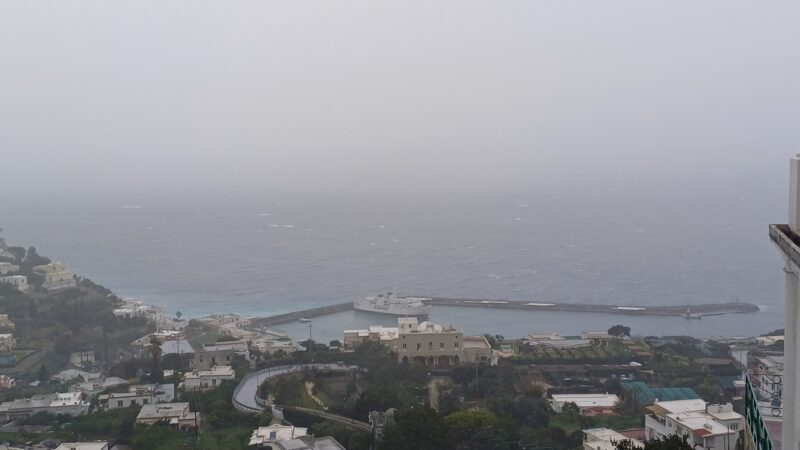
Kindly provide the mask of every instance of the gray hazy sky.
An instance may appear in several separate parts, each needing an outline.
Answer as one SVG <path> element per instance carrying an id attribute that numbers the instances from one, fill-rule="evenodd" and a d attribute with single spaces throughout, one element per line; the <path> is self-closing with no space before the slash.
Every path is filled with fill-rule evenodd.
<path id="1" fill-rule="evenodd" d="M 359 2 L 195 1 L 62 2 L 10 1 L 0 2 L 0 152 L 4 184 L 38 190 L 181 190 L 360 189 L 399 188 L 484 189 L 566 184 L 627 185 L 668 178 L 691 181 L 729 177 L 756 178 L 786 171 L 788 156 L 800 150 L 800 1 L 447 1 L 391 2 L 367 0 Z"/>

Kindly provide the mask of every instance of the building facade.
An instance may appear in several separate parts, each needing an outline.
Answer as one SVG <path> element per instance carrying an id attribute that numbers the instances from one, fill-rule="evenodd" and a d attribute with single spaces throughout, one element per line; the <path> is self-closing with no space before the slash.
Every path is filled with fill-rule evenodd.
<path id="1" fill-rule="evenodd" d="M 63 289 L 72 288 L 77 286 L 74 275 L 71 271 L 67 270 L 63 264 L 59 262 L 53 262 L 48 264 L 34 267 L 33 270 L 43 275 L 45 279 L 41 287 L 50 291 Z"/>
<path id="2" fill-rule="evenodd" d="M 221 385 L 223 381 L 235 379 L 235 374 L 232 366 L 215 366 L 207 370 L 196 370 L 188 372 L 184 375 L 182 387 L 187 390 L 207 390 L 214 389 Z"/>
<path id="3" fill-rule="evenodd" d="M 190 405 L 186 402 L 180 403 L 172 403 L 150 404 L 144 405 L 137 416 L 136 423 L 142 425 L 148 425 L 165 424 L 176 430 L 185 431 L 194 429 L 202 424 L 200 413 L 190 411 Z"/>
<path id="4" fill-rule="evenodd" d="M 483 362 L 490 363 L 492 359 L 492 350 L 486 338 L 475 336 L 464 336 L 461 330 L 427 321 L 419 323 L 416 317 L 398 317 L 398 327 L 373 327 L 363 330 L 345 330 L 343 346 L 346 351 L 351 350 L 366 341 L 382 342 L 396 355 L 399 363 L 420 363 L 435 369 L 447 369 L 462 363 Z"/>
<path id="5" fill-rule="evenodd" d="M 703 400 L 677 400 L 679 401 L 658 402 L 647 408 L 648 413 L 645 417 L 645 435 L 647 440 L 658 439 L 672 435 L 686 436 L 690 446 L 700 450 L 735 450 L 739 434 L 743 430 L 744 417 L 733 411 L 732 404 L 708 405 Z"/>
<path id="6" fill-rule="evenodd" d="M 554 411 L 558 413 L 562 412 L 564 405 L 571 403 L 577 406 L 581 415 L 588 416 L 598 416 L 613 415 L 617 414 L 616 408 L 620 401 L 619 397 L 614 394 L 553 394 L 550 404 Z"/>
<path id="7" fill-rule="evenodd" d="M 26 293 L 31 291 L 32 287 L 28 283 L 27 277 L 23 275 L 10 275 L 0 277 L 0 283 L 10 284 L 16 289 L 21 292 Z"/>
<path id="8" fill-rule="evenodd" d="M 98 406 L 103 409 L 107 410 L 160 403 L 167 403 L 172 402 L 175 398 L 175 386 L 172 384 L 154 384 L 150 385 L 140 385 L 130 386 L 128 392 L 121 392 L 102 395 L 98 396 Z"/>
<path id="9" fill-rule="evenodd" d="M 0 335 L 0 352 L 7 353 L 13 351 L 16 347 L 16 340 L 11 333 L 5 333 Z"/>
<path id="10" fill-rule="evenodd" d="M 89 408 L 89 402 L 85 401 L 81 393 L 75 392 L 63 393 L 35 396 L 11 401 L 0 404 L 0 420 L 8 421 L 28 417 L 39 412 L 44 412 L 55 415 L 61 415 L 78 416 L 87 413 Z"/>
<path id="11" fill-rule="evenodd" d="M 7 262 L 0 262 L 0 275 L 7 275 L 15 272 L 19 270 L 20 266 Z"/>
<path id="12" fill-rule="evenodd" d="M 592 429 L 582 430 L 584 435 L 583 444 L 583 450 L 616 450 L 619 442 L 630 441 L 632 448 L 644 448 L 644 443 L 638 440 L 626 436 L 616 431 L 606 428 L 596 428 Z"/>
<path id="13" fill-rule="evenodd" d="M 208 370 L 219 365 L 230 365 L 235 355 L 240 355 L 250 362 L 250 355 L 247 342 L 246 341 L 227 341 L 217 342 L 213 344 L 203 345 L 203 350 L 195 353 L 190 356 L 190 366 L 192 370 Z"/>

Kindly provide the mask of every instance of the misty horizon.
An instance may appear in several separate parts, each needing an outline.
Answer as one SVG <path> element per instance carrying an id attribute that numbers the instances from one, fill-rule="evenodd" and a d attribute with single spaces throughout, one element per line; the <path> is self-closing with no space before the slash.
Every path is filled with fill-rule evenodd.
<path id="1" fill-rule="evenodd" d="M 800 36 L 796 26 L 800 7 L 787 1 L 767 5 L 738 2 L 591 5 L 577 4 L 446 2 L 414 6 L 347 2 L 332 4 L 251 4 L 241 8 L 211 3 L 193 3 L 193 8 L 144 2 L 131 5 L 21 3 L 6 6 L 0 20 L 1 85 L 0 138 L 6 180 L 24 194 L 173 194 L 301 192 L 467 192 L 553 189 L 660 190 L 681 186 L 703 189 L 721 185 L 767 185 L 776 192 L 785 190 L 785 160 L 800 149 L 796 126 L 800 113 L 800 59 L 791 48 Z"/>

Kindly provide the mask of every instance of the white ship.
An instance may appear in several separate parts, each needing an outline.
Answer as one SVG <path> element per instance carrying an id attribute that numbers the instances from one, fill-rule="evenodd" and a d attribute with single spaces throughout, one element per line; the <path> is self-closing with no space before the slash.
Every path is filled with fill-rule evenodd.
<path id="1" fill-rule="evenodd" d="M 431 298 L 417 297 L 396 297 L 391 292 L 386 295 L 381 295 L 361 298 L 354 300 L 354 308 L 358 310 L 386 314 L 402 316 L 428 316 L 431 308 L 430 304 L 426 303 Z"/>

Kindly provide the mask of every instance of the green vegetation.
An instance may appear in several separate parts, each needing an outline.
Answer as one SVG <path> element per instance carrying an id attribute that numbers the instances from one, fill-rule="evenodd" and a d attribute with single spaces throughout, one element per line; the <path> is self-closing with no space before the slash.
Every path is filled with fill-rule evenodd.
<path id="1" fill-rule="evenodd" d="M 26 349 L 24 358 L 18 357 L 18 362 L 27 371 L 43 362 L 52 373 L 64 367 L 71 352 L 92 348 L 97 349 L 97 357 L 100 362 L 105 361 L 107 356 L 115 355 L 132 341 L 151 331 L 153 327 L 143 318 L 122 318 L 114 316 L 112 310 L 118 306 L 120 300 L 108 291 L 86 279 L 80 279 L 77 288 L 54 293 L 38 292 L 23 294 L 9 285 L 0 284 L 0 313 L 8 314 L 15 323 L 19 347 Z M 32 354 L 34 349 L 40 349 L 42 353 Z"/>
<path id="2" fill-rule="evenodd" d="M 528 364 L 532 363 L 545 365 L 552 364 L 564 365 L 571 364 L 626 364 L 634 360 L 641 360 L 642 358 L 635 354 L 630 346 L 617 339 L 595 339 L 588 347 L 570 348 L 566 349 L 549 347 L 541 347 L 525 345 L 517 345 L 516 355 L 512 360 L 515 364 Z"/>

